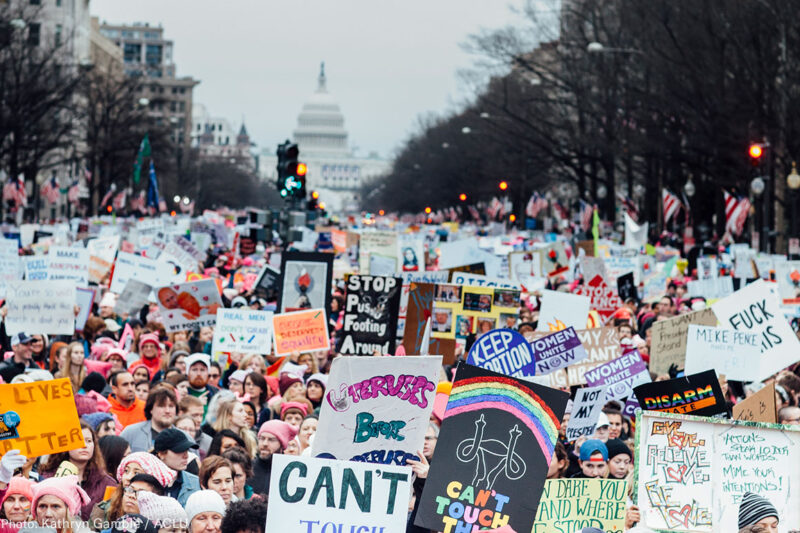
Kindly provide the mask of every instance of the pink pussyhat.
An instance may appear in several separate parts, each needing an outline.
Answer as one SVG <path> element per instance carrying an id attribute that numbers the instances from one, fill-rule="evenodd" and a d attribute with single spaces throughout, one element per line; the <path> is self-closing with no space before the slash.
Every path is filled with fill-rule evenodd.
<path id="1" fill-rule="evenodd" d="M 31 508 L 36 510 L 39 498 L 48 495 L 52 495 L 63 501 L 68 508 L 71 516 L 75 517 L 79 516 L 82 506 L 86 505 L 92 501 L 88 495 L 79 485 L 79 480 L 77 476 L 73 475 L 68 476 L 48 478 L 34 486 L 34 497 Z"/>

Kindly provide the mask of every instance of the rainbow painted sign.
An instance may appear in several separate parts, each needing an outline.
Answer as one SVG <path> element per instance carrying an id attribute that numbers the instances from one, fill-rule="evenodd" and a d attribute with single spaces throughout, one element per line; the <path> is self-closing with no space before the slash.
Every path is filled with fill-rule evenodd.
<path id="1" fill-rule="evenodd" d="M 517 531 L 531 530 L 568 397 L 567 393 L 461 363 L 457 371 L 436 448 L 436 460 L 432 464 L 422 497 L 415 524 L 436 531 L 449 532 L 510 526 Z"/>

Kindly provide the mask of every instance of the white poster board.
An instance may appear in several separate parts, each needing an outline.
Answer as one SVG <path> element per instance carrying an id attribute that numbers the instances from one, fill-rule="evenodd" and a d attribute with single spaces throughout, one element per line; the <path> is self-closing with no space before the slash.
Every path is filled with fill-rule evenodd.
<path id="1" fill-rule="evenodd" d="M 582 387 L 577 390 L 571 414 L 567 424 L 566 434 L 567 441 L 571 442 L 583 436 L 590 437 L 594 431 L 601 411 L 606 402 L 606 386 L 599 386 L 595 387 Z"/>
<path id="2" fill-rule="evenodd" d="M 217 319 L 213 344 L 212 353 L 225 352 L 236 352 L 252 354 L 267 354 L 271 352 L 272 334 L 272 322 L 273 312 L 248 309 L 240 309 L 220 308 L 217 313 Z"/>
<path id="3" fill-rule="evenodd" d="M 696 374 L 706 370 L 715 370 L 718 375 L 724 375 L 727 379 L 741 381 L 751 381 L 759 371 L 759 362 L 761 349 L 758 336 L 745 330 L 741 331 L 690 324 L 688 327 L 686 349 L 685 370 L 686 375 Z"/>
<path id="4" fill-rule="evenodd" d="M 220 294 L 214 279 L 204 279 L 196 281 L 156 288 L 154 292 L 163 323 L 168 332 L 187 330 L 196 330 L 202 327 L 215 325 L 217 310 L 222 307 Z"/>
<path id="5" fill-rule="evenodd" d="M 167 284 L 173 281 L 174 271 L 170 265 L 163 263 L 159 263 L 152 259 L 142 256 L 125 252 L 119 252 L 116 259 L 110 290 L 116 294 L 121 294 L 129 279 L 136 279 L 153 287 L 159 287 Z"/>
<path id="6" fill-rule="evenodd" d="M 537 327 L 537 331 L 554 331 L 568 327 L 572 327 L 577 330 L 586 328 L 590 306 L 590 297 L 558 291 L 543 290 L 543 293 Z"/>
<path id="7" fill-rule="evenodd" d="M 74 334 L 76 295 L 76 287 L 73 281 L 63 280 L 59 281 L 19 281 L 9 282 L 7 286 L 7 300 L 8 312 L 5 321 L 7 335 L 12 335 L 23 332 L 29 335 L 36 334 L 57 334 L 70 335 Z"/>
<path id="8" fill-rule="evenodd" d="M 77 287 L 88 287 L 89 279 L 89 251 L 84 248 L 55 246 L 50 246 L 48 254 L 48 280 L 53 281 L 67 280 L 74 282 Z"/>
<path id="9" fill-rule="evenodd" d="M 6 286 L 8 282 L 20 280 L 21 276 L 20 260 L 18 246 L 18 241 L 11 239 L 0 238 L 0 297 L 4 297 L 6 292 Z"/>

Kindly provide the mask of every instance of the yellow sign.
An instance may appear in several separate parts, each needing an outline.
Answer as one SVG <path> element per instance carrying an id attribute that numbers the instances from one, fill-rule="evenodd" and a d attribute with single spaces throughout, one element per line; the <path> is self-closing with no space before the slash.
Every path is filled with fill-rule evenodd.
<path id="1" fill-rule="evenodd" d="M 466 338 L 471 333 L 485 333 L 493 329 L 506 328 L 514 328 L 518 317 L 520 294 L 519 290 L 445 284 L 436 284 L 432 312 L 432 337 L 442 339 Z"/>
<path id="2" fill-rule="evenodd" d="M 306 352 L 330 349 L 330 340 L 328 334 L 326 312 L 322 309 L 314 309 L 273 315 L 273 330 L 276 356 L 288 355 L 294 352 Z"/>
<path id="3" fill-rule="evenodd" d="M 543 494 L 540 500 L 532 533 L 548 533 L 556 531 L 578 531 L 586 527 L 592 527 L 608 532 L 622 532 L 624 528 L 626 506 L 627 482 L 623 480 L 598 478 L 594 479 L 571 478 L 546 481 Z"/>
<path id="4" fill-rule="evenodd" d="M 34 457 L 83 448 L 85 445 L 69 378 L 62 378 L 54 380 L 15 384 L 0 385 L 0 456 L 12 449 L 18 449 L 25 456 Z"/>

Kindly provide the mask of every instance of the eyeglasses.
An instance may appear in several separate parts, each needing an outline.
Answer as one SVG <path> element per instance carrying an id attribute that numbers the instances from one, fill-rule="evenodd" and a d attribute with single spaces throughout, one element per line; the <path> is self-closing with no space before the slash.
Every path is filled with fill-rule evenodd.
<path id="1" fill-rule="evenodd" d="M 32 339 L 31 343 L 43 343 L 43 339 L 34 339 L 36 338 Z"/>
<path id="2" fill-rule="evenodd" d="M 145 489 L 135 489 L 131 486 L 130 485 L 126 487 L 125 486 L 124 491 L 125 493 L 132 494 L 138 497 L 138 493 L 143 492 L 149 492 Z"/>

